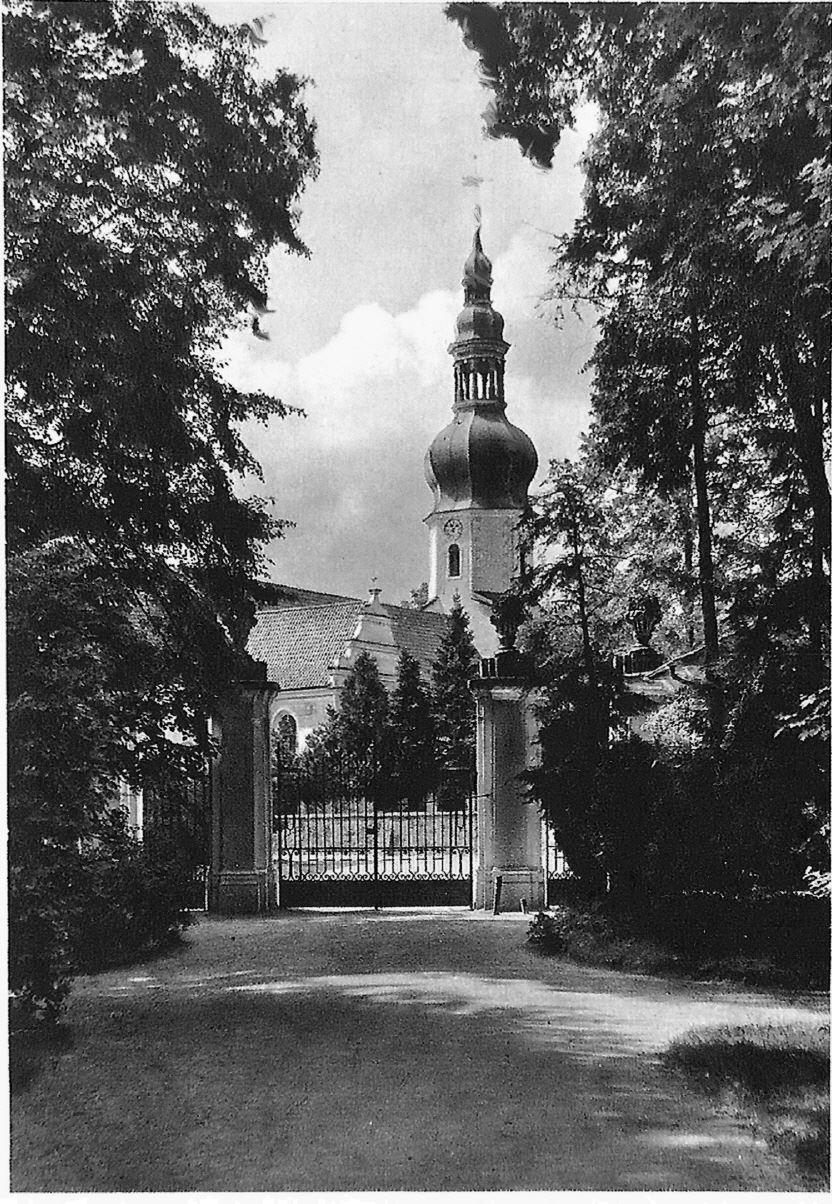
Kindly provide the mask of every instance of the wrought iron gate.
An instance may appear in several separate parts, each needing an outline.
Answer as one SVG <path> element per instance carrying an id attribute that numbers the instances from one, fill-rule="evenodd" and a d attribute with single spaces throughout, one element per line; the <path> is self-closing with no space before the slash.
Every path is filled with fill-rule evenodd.
<path id="1" fill-rule="evenodd" d="M 201 778 L 195 779 L 185 786 L 178 784 L 164 788 L 158 785 L 151 787 L 146 786 L 143 792 L 143 841 L 146 849 L 155 849 L 163 855 L 175 854 L 176 859 L 188 874 L 187 905 L 191 910 L 205 910 L 207 906 L 207 887 L 208 869 L 211 857 L 211 797 L 210 774 L 206 771 Z"/>
<path id="2" fill-rule="evenodd" d="M 547 885 L 547 901 L 549 905 L 571 902 L 575 897 L 576 888 L 579 889 L 578 883 L 567 864 L 563 850 L 558 846 L 555 834 L 548 822 L 543 822 L 544 851 Z"/>
<path id="3" fill-rule="evenodd" d="M 395 789 L 343 763 L 311 771 L 289 758 L 288 763 L 275 765 L 274 853 L 279 887 L 279 902 L 282 907 L 323 906 L 404 906 L 471 905 L 475 813 L 470 783 L 447 779 L 437 790 L 415 798 L 397 798 Z"/>

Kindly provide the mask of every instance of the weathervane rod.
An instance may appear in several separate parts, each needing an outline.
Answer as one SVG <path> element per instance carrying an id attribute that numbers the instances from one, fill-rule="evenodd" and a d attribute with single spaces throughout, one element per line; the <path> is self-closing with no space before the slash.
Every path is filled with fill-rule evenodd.
<path id="1" fill-rule="evenodd" d="M 484 181 L 478 170 L 478 160 L 477 151 L 473 152 L 473 170 L 471 174 L 464 175 L 462 181 L 463 187 L 469 187 L 475 189 L 476 193 L 476 202 L 474 208 L 474 217 L 477 228 L 481 228 L 482 220 L 481 193 L 480 187 Z"/>

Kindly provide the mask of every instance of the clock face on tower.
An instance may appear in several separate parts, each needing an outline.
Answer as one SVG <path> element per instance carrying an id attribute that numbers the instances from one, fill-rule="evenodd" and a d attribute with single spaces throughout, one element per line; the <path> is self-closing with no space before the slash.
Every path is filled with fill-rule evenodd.
<path id="1" fill-rule="evenodd" d="M 444 532 L 451 540 L 458 539 L 462 533 L 462 525 L 460 521 L 456 519 L 449 519 L 444 525 Z"/>

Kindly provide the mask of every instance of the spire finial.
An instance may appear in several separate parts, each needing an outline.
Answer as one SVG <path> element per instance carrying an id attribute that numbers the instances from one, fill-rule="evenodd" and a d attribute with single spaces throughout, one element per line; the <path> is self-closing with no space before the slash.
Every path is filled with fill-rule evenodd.
<path id="1" fill-rule="evenodd" d="M 474 234 L 472 249 L 465 263 L 462 282 L 466 304 L 476 301 L 490 301 L 490 291 L 492 283 L 492 267 L 491 262 L 483 251 L 481 239 L 481 216 L 479 205 L 475 209 L 475 217 L 478 219 Z"/>

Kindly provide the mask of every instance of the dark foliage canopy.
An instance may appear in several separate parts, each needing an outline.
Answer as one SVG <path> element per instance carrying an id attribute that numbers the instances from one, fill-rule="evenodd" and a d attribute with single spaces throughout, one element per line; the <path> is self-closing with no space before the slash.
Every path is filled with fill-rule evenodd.
<path id="1" fill-rule="evenodd" d="M 349 756 L 378 763 L 384 760 L 387 744 L 387 729 L 390 701 L 386 690 L 380 678 L 377 663 L 368 652 L 360 652 L 341 690 L 335 723 L 341 747 Z"/>
<path id="2" fill-rule="evenodd" d="M 832 12 L 817 4 L 459 4 L 445 9 L 479 59 L 483 81 L 493 95 L 485 119 L 490 135 L 514 139 L 537 165 L 550 168 L 560 137 L 585 102 L 596 106 L 597 126 L 584 155 L 584 204 L 575 225 L 553 248 L 553 303 L 588 309 L 598 320 L 598 341 L 592 358 L 594 427 L 577 465 L 554 464 L 538 509 L 547 562 L 535 580 L 545 616 L 535 637 L 550 675 L 538 792 L 588 878 L 601 867 L 628 890 L 683 884 L 741 890 L 797 884 L 802 865 L 827 865 L 828 691 L 829 488 L 822 471 L 828 444 L 830 365 L 829 317 L 830 117 L 828 82 L 832 60 Z M 703 640 L 710 665 L 704 690 L 659 712 L 650 742 L 591 740 L 599 695 L 607 698 L 613 728 L 619 701 L 598 672 L 622 619 L 619 583 L 629 593 L 640 571 L 664 608 L 662 639 L 669 653 Z M 692 579 L 699 593 L 699 616 L 690 611 Z"/>
<path id="3" fill-rule="evenodd" d="M 260 80 L 246 30 L 218 27 L 196 6 L 145 2 L 61 3 L 13 0 L 3 13 L 6 291 L 6 509 L 9 558 L 9 705 L 12 915 L 21 956 L 37 940 L 61 962 L 67 874 L 79 842 L 97 833 L 117 779 L 162 784 L 194 773 L 207 747 L 205 719 L 218 695 L 237 676 L 253 610 L 249 588 L 262 563 L 262 546 L 279 528 L 262 502 L 240 496 L 241 475 L 258 471 L 239 435 L 240 422 L 287 413 L 277 399 L 237 391 L 225 380 L 217 357 L 221 339 L 246 310 L 264 308 L 267 253 L 277 244 L 304 253 L 296 228 L 302 184 L 317 168 L 313 126 L 302 103 L 302 81 L 286 72 Z"/>
<path id="4" fill-rule="evenodd" d="M 435 720 L 429 691 L 422 678 L 420 665 L 407 650 L 402 650 L 397 665 L 397 680 L 390 699 L 389 721 L 390 758 L 396 796 L 418 805 L 436 782 L 435 749 Z"/>
<path id="5" fill-rule="evenodd" d="M 582 161 L 586 177 L 583 213 L 555 249 L 556 278 L 552 296 L 560 302 L 589 303 L 599 316 L 599 340 L 592 360 L 598 444 L 610 467 L 625 463 L 667 492 L 691 489 L 697 528 L 698 572 L 706 643 L 715 655 L 718 612 L 713 505 L 721 488 L 719 459 L 743 437 L 769 466 L 769 499 L 778 507 L 784 532 L 796 516 L 802 543 L 787 566 L 792 612 L 808 631 L 820 673 L 829 561 L 829 489 L 822 470 L 829 413 L 830 352 L 828 316 L 830 184 L 829 124 L 830 10 L 815 4 L 700 5 L 689 4 L 452 4 L 446 8 L 480 58 L 484 81 L 494 95 L 485 120 L 492 136 L 513 138 L 536 163 L 549 167 L 562 131 L 585 101 L 597 106 L 598 126 Z M 801 592 L 789 584 L 799 574 L 807 581 Z"/>
<path id="6" fill-rule="evenodd" d="M 241 647 L 253 615 L 247 588 L 260 563 L 261 545 L 276 529 L 261 503 L 239 497 L 234 479 L 257 468 L 238 435 L 240 421 L 285 412 L 276 399 L 240 393 L 224 381 L 216 356 L 220 339 L 248 304 L 262 304 L 266 253 L 278 242 L 302 253 L 294 210 L 305 179 L 317 169 L 312 128 L 300 98 L 301 81 L 286 73 L 258 81 L 245 32 L 216 26 L 196 7 L 147 3 L 52 4 L 19 0 L 4 17 L 7 442 L 7 527 L 11 562 L 26 556 L 27 574 L 17 575 L 18 590 L 53 588 L 61 556 L 70 582 L 81 564 L 120 595 L 110 635 L 117 647 L 119 624 L 136 621 L 136 635 L 159 647 L 155 627 L 169 644 L 171 680 L 157 679 L 154 705 L 187 734 L 194 710 L 228 680 L 232 649 Z M 134 714 L 112 725 L 134 735 L 145 719 L 146 689 L 136 686 Z M 193 691 L 194 708 L 164 707 L 177 678 Z M 103 614 L 98 641 L 109 639 Z M 37 600 L 21 601 L 33 618 Z M 40 559 L 49 582 L 31 567 Z"/>

